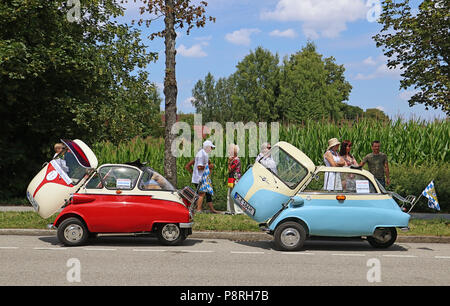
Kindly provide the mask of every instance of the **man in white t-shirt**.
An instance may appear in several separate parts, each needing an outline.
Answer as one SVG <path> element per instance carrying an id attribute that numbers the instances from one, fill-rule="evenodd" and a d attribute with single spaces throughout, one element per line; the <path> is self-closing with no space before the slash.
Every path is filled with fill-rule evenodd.
<path id="1" fill-rule="evenodd" d="M 188 171 L 192 173 L 192 179 L 191 181 L 195 186 L 197 190 L 204 170 L 206 165 L 208 165 L 209 169 L 213 169 L 214 165 L 209 162 L 209 158 L 208 154 L 215 148 L 214 144 L 211 141 L 207 140 L 203 144 L 203 148 L 198 151 L 194 159 L 189 162 L 185 167 Z M 212 213 L 219 213 L 213 208 L 212 199 L 212 195 L 206 192 L 206 201 Z M 203 200 L 205 196 L 205 192 L 199 192 L 199 198 L 197 204 L 197 212 L 201 212 Z"/>
<path id="2" fill-rule="evenodd" d="M 194 165 L 192 175 L 192 183 L 197 184 L 199 183 L 203 173 L 205 167 L 209 162 L 209 158 L 208 153 L 212 151 L 211 150 L 212 146 L 205 146 L 206 140 L 205 142 L 202 149 L 198 151 L 195 157 L 194 161 Z"/>

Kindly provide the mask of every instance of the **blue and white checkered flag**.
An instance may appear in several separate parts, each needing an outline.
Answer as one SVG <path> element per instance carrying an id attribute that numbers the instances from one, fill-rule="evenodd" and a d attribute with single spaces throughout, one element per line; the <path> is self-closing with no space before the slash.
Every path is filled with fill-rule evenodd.
<path id="1" fill-rule="evenodd" d="M 422 193 L 422 195 L 426 197 L 428 200 L 428 206 L 433 209 L 440 211 L 440 207 L 438 201 L 435 189 L 434 183 L 432 180 L 429 185 L 426 187 Z"/>
<path id="2" fill-rule="evenodd" d="M 207 163 L 204 170 L 199 183 L 200 185 L 198 191 L 201 192 L 209 193 L 209 194 L 213 195 L 214 193 L 210 176 L 210 172 L 208 164 Z"/>

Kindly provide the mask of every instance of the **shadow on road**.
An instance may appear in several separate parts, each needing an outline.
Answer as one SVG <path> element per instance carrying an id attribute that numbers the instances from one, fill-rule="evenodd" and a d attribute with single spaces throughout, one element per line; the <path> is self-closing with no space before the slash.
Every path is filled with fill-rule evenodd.
<path id="1" fill-rule="evenodd" d="M 90 238 L 86 244 L 82 247 L 91 246 L 109 246 L 136 247 L 143 246 L 152 247 L 150 246 L 161 247 L 161 245 L 156 237 L 142 236 L 125 235 L 121 235 L 113 236 L 115 235 L 107 236 L 100 235 L 95 238 Z M 59 241 L 56 236 L 48 236 L 44 237 L 40 237 L 39 240 L 52 245 L 56 245 L 63 246 Z M 198 239 L 192 239 L 188 238 L 180 245 L 185 246 L 192 246 L 196 244 L 200 243 L 204 240 Z"/>
<path id="2" fill-rule="evenodd" d="M 406 247 L 398 244 L 394 244 L 390 247 L 386 249 L 377 249 L 370 246 L 368 242 L 363 240 L 358 240 L 354 241 L 350 240 L 306 240 L 304 246 L 301 251 L 313 251 L 318 250 L 325 251 L 329 251 L 370 252 L 378 251 L 382 250 L 388 252 L 398 252 L 409 251 Z M 242 245 L 268 250 L 276 250 L 272 241 L 235 241 L 235 243 Z"/>

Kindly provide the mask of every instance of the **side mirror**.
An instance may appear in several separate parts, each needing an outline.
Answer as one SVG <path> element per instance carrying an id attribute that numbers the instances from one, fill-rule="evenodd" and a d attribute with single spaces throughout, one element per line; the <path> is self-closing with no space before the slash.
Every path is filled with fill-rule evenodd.
<path id="1" fill-rule="evenodd" d="M 292 196 L 292 207 L 299 207 L 303 205 L 304 203 L 304 201 L 302 197 L 298 196 L 294 196 L 293 198 Z"/>

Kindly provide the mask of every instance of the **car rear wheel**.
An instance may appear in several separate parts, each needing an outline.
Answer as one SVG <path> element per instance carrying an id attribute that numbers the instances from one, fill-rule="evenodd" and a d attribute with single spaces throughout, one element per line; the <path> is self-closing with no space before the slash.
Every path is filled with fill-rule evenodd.
<path id="1" fill-rule="evenodd" d="M 296 251 L 301 249 L 306 239 L 306 231 L 304 227 L 300 224 L 296 222 L 291 221 L 280 224 L 276 229 L 274 233 L 274 241 L 276 248 L 280 250 L 291 251 Z"/>
<path id="2" fill-rule="evenodd" d="M 58 228 L 57 232 L 57 236 L 60 242 L 67 246 L 76 246 L 83 245 L 89 237 L 89 231 L 85 225 L 80 219 L 76 218 L 68 218 L 61 223 Z"/>
<path id="3" fill-rule="evenodd" d="M 391 246 L 396 240 L 397 236 L 397 232 L 396 228 L 377 228 L 372 236 L 367 237 L 367 239 L 371 246 L 375 248 L 387 248 Z"/>
<path id="4" fill-rule="evenodd" d="M 157 237 L 161 244 L 166 245 L 175 245 L 179 244 L 186 239 L 186 236 L 183 230 L 176 224 L 172 223 L 167 223 L 169 224 L 162 224 L 158 226 L 157 231 Z"/>

